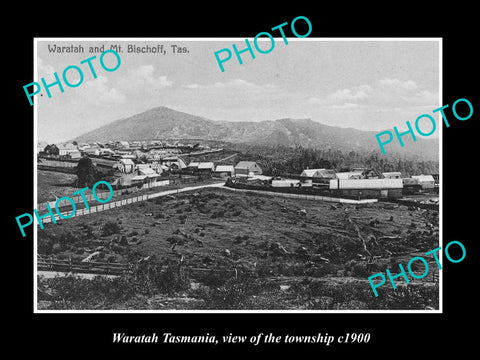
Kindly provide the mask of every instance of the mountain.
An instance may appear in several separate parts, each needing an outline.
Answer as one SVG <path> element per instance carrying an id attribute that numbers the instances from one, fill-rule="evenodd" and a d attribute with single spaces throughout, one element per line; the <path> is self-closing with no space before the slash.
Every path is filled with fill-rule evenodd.
<path id="1" fill-rule="evenodd" d="M 216 121 L 178 111 L 165 107 L 157 107 L 127 118 L 114 121 L 95 130 L 86 133 L 72 140 L 83 142 L 118 140 L 191 139 L 215 140 L 256 145 L 260 144 L 274 146 L 278 145 L 341 149 L 362 150 L 371 151 L 380 149 L 375 137 L 376 132 L 358 130 L 351 128 L 343 128 L 325 125 L 308 119 L 288 119 L 268 120 L 257 122 L 242 121 L 240 122 Z M 386 146 L 387 154 L 395 152 L 407 156 L 419 157 L 438 161 L 438 139 L 423 139 L 417 136 L 417 143 L 404 136 L 405 147 L 401 148 L 396 139 Z"/>

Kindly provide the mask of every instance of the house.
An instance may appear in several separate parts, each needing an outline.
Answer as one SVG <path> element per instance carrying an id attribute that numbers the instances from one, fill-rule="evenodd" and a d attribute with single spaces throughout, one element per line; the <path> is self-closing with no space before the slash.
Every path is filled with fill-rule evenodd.
<path id="1" fill-rule="evenodd" d="M 188 169 L 193 170 L 197 170 L 200 163 L 198 162 L 190 162 L 188 166 Z"/>
<path id="2" fill-rule="evenodd" d="M 330 169 L 326 169 L 322 168 L 322 169 L 304 169 L 300 176 L 304 177 L 321 178 L 335 179 L 336 177 L 334 170 Z"/>
<path id="3" fill-rule="evenodd" d="M 369 168 L 357 167 L 359 168 L 354 168 L 350 170 L 353 172 L 358 172 L 362 173 L 362 177 L 365 179 L 378 179 L 380 175 L 374 168 Z"/>
<path id="4" fill-rule="evenodd" d="M 97 156 L 100 155 L 100 148 L 96 147 L 86 147 L 81 150 L 81 151 L 86 154 L 89 155 L 93 155 Z"/>
<path id="5" fill-rule="evenodd" d="M 213 162 L 200 162 L 197 167 L 198 171 L 203 173 L 208 172 L 210 173 L 214 171 L 215 167 Z"/>
<path id="6" fill-rule="evenodd" d="M 404 178 L 402 179 L 403 183 L 403 193 L 408 195 L 409 194 L 413 194 L 421 192 L 422 188 L 422 187 L 418 182 L 417 180 L 410 178 Z"/>
<path id="7" fill-rule="evenodd" d="M 234 176 L 235 172 L 234 166 L 232 165 L 217 165 L 214 174 L 219 177 L 230 177 Z"/>
<path id="8" fill-rule="evenodd" d="M 72 159 L 80 159 L 82 156 L 81 152 L 78 150 L 74 151 L 69 152 L 67 156 L 71 158 Z"/>
<path id="9" fill-rule="evenodd" d="M 130 144 L 126 141 L 118 141 L 116 145 L 121 148 L 128 149 L 130 148 Z"/>
<path id="10" fill-rule="evenodd" d="M 59 151 L 59 156 L 64 156 L 68 155 L 73 152 L 78 152 L 78 148 L 72 143 L 67 143 L 65 144 L 59 144 L 57 147 Z"/>
<path id="11" fill-rule="evenodd" d="M 430 189 L 434 189 L 435 185 L 435 180 L 433 176 L 431 175 L 420 175 L 416 176 L 412 176 L 411 178 L 417 181 L 418 184 L 421 185 L 422 189 L 425 190 Z"/>
<path id="12" fill-rule="evenodd" d="M 115 155 L 115 153 L 112 149 L 108 148 L 102 148 L 100 149 L 99 150 L 99 155 L 108 155 L 106 156 L 111 155 L 109 156 Z"/>
<path id="13" fill-rule="evenodd" d="M 159 175 L 156 171 L 151 168 L 147 166 L 142 166 L 137 169 L 137 172 L 139 176 L 145 176 L 144 181 L 150 183 L 150 182 L 154 182 L 158 179 Z"/>
<path id="14" fill-rule="evenodd" d="M 164 157 L 161 160 L 162 164 L 172 169 L 183 169 L 187 167 L 187 166 L 184 159 L 179 156 L 175 155 Z"/>
<path id="15" fill-rule="evenodd" d="M 401 173 L 399 172 L 386 172 L 382 173 L 383 178 L 392 179 L 400 179 L 401 177 Z"/>
<path id="16" fill-rule="evenodd" d="M 363 176 L 362 172 L 358 172 L 340 172 L 336 173 L 336 177 L 339 179 L 343 180 L 356 179 L 362 179 L 363 177 Z"/>
<path id="17" fill-rule="evenodd" d="M 234 168 L 235 172 L 235 176 L 247 176 L 260 175 L 262 174 L 262 170 L 259 165 L 255 162 L 251 161 L 240 161 Z"/>
<path id="18" fill-rule="evenodd" d="M 119 170 L 120 171 L 124 173 L 133 173 L 135 168 L 135 163 L 130 159 L 124 159 L 122 158 L 117 161 L 117 166 Z"/>
<path id="19" fill-rule="evenodd" d="M 334 193 L 341 197 L 368 198 L 401 198 L 403 189 L 403 179 L 332 179 L 330 182 L 330 190 Z"/>

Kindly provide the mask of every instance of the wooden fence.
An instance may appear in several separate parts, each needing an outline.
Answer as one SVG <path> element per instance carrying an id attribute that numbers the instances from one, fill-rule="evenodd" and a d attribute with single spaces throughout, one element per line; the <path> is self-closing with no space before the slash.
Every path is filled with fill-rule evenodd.
<path id="1" fill-rule="evenodd" d="M 49 271 L 69 273 L 82 273 L 104 275 L 114 275 L 121 276 L 123 275 L 132 274 L 137 264 L 133 263 L 113 263 L 92 261 L 90 262 L 72 261 L 71 259 L 55 259 L 47 257 L 38 254 L 37 261 L 37 271 Z M 201 275 L 204 275 L 210 273 L 220 272 L 236 278 L 239 272 L 237 269 L 223 269 L 197 268 L 186 266 L 182 266 L 178 269 L 185 275 L 192 278 L 197 278 Z M 166 270 L 168 266 L 162 266 L 162 270 Z"/>
<path id="2" fill-rule="evenodd" d="M 143 187 L 134 186 L 126 188 L 113 191 L 113 197 L 125 194 L 134 193 L 138 191 L 163 186 L 169 185 L 171 181 L 167 180 L 163 180 L 150 183 L 143 184 Z M 44 203 L 37 204 L 37 211 L 46 210 L 47 208 L 47 203 L 53 210 L 57 201 L 52 201 Z M 96 194 L 99 199 L 105 199 L 110 196 L 110 192 L 97 192 Z M 70 197 L 76 205 L 78 203 L 83 203 L 83 199 L 81 195 L 73 196 Z M 67 200 L 63 200 L 58 203 L 59 208 L 66 206 L 71 206 L 71 202 Z M 87 202 L 91 201 L 96 200 L 91 192 L 84 195 Z"/>
<path id="3" fill-rule="evenodd" d="M 131 272 L 132 268 L 129 264 L 125 264 L 101 262 L 77 262 L 70 260 L 64 260 L 48 258 L 38 257 L 37 260 L 37 269 L 41 270 L 61 272 L 84 273 L 111 275 L 122 275 Z"/>
<path id="4" fill-rule="evenodd" d="M 304 194 L 298 193 L 290 193 L 272 190 L 259 190 L 251 188 L 246 189 L 242 189 L 238 188 L 225 186 L 224 189 L 229 189 L 236 192 L 251 192 L 256 194 L 260 194 L 272 196 L 285 197 L 298 199 L 315 200 L 319 200 L 329 202 L 333 202 L 359 205 L 378 202 L 378 199 L 364 199 L 358 200 L 334 197 L 315 195 Z"/>
<path id="5" fill-rule="evenodd" d="M 162 196 L 173 195 L 187 191 L 198 190 L 203 188 L 214 187 L 218 187 L 223 186 L 223 183 L 215 183 L 213 184 L 205 185 L 163 191 L 164 192 L 156 193 L 145 194 L 138 196 L 129 198 L 116 201 L 110 201 L 110 202 L 94 206 L 90 206 L 88 210 L 86 208 L 82 209 L 76 209 L 74 215 L 72 215 L 73 210 L 61 212 L 63 218 L 58 215 L 58 213 L 54 213 L 53 217 L 54 217 L 56 222 L 64 218 L 67 219 L 71 217 L 85 215 L 89 214 L 103 211 L 123 206 L 134 203 L 151 199 Z M 52 222 L 52 216 L 44 216 L 47 214 L 43 214 L 42 223 L 47 223 Z M 51 212 L 55 212 L 54 208 Z"/>

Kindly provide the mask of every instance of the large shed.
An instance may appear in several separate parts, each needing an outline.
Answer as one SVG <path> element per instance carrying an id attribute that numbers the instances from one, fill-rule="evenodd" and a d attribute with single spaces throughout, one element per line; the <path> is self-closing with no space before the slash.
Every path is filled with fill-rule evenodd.
<path id="1" fill-rule="evenodd" d="M 255 162 L 251 161 L 240 161 L 235 167 L 235 175 L 238 176 L 247 176 L 260 175 L 262 174 L 262 170 L 260 166 Z"/>
<path id="2" fill-rule="evenodd" d="M 402 179 L 350 179 L 346 180 L 338 179 L 330 180 L 330 190 L 335 192 L 340 196 L 354 197 L 359 198 L 398 198 L 402 197 L 403 183 Z"/>

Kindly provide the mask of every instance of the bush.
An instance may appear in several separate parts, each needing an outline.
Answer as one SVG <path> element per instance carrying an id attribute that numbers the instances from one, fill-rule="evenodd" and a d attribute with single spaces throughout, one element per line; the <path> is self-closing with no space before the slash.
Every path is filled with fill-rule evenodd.
<path id="1" fill-rule="evenodd" d="M 232 278 L 226 281 L 225 284 L 219 287 L 209 288 L 203 289 L 195 294 L 204 301 L 204 309 L 216 309 L 220 310 L 241 309 L 249 309 L 253 307 L 251 296 L 256 294 L 260 291 L 259 287 L 256 287 L 252 277 L 248 275 L 244 275 L 237 278 Z"/>
<path id="2" fill-rule="evenodd" d="M 105 223 L 102 228 L 102 236 L 107 236 L 120 233 L 120 228 L 117 222 L 113 221 L 109 221 Z"/>

